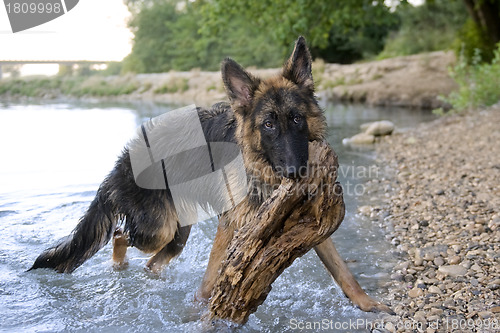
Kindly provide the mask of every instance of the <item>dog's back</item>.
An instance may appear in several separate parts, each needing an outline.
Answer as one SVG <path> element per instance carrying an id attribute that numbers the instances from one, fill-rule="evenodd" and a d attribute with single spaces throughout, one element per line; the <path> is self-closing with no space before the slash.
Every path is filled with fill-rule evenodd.
<path id="1" fill-rule="evenodd" d="M 127 147 L 117 161 L 114 168 L 100 186 L 95 198 L 71 234 L 62 240 L 56 245 L 44 251 L 35 261 L 30 269 L 48 268 L 67 273 L 71 272 L 92 256 L 110 240 L 117 229 L 122 228 L 127 240 L 127 245 L 136 247 L 145 253 L 157 253 L 165 249 L 163 257 L 173 257 L 181 251 L 189 232 L 186 226 L 183 230 L 178 224 L 178 219 L 170 190 L 151 190 L 138 187 L 135 181 L 131 164 L 129 151 Z M 208 109 L 197 108 L 198 113 L 207 142 L 234 142 L 235 122 L 230 104 L 221 102 Z"/>

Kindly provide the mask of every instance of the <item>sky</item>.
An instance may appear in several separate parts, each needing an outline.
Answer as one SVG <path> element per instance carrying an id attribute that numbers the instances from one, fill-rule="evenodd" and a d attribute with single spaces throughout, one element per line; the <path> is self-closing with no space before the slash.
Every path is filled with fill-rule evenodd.
<path id="1" fill-rule="evenodd" d="M 126 22 L 130 15 L 122 0 L 81 0 L 74 8 L 63 15 L 51 21 L 36 27 L 20 32 L 12 33 L 5 6 L 0 3 L 0 60 L 83 60 L 120 61 L 131 52 L 131 41 L 134 35 L 128 30 Z"/>

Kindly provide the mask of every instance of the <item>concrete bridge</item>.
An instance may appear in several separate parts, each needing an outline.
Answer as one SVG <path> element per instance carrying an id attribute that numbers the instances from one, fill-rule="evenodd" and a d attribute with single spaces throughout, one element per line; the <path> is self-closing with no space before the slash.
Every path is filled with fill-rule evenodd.
<path id="1" fill-rule="evenodd" d="M 73 66 L 76 65 L 86 65 L 107 64 L 113 61 L 78 60 L 0 60 L 0 79 L 2 79 L 2 65 L 14 65 L 37 64 L 53 64 Z"/>

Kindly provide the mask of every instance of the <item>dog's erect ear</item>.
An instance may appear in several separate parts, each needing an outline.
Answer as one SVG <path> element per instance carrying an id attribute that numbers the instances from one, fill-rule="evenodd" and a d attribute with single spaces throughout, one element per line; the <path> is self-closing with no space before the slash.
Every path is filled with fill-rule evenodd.
<path id="1" fill-rule="evenodd" d="M 303 87 L 313 92 L 314 90 L 314 84 L 312 74 L 312 60 L 311 55 L 307 47 L 306 42 L 304 37 L 300 36 L 297 40 L 292 54 L 288 60 L 284 63 L 282 75 L 287 79 L 293 82 L 298 85 Z"/>
<path id="2" fill-rule="evenodd" d="M 251 104 L 255 90 L 256 90 L 259 84 L 259 80 L 244 70 L 240 65 L 230 58 L 225 58 L 221 65 L 222 78 L 226 91 L 231 103 L 237 107 L 247 107 Z"/>

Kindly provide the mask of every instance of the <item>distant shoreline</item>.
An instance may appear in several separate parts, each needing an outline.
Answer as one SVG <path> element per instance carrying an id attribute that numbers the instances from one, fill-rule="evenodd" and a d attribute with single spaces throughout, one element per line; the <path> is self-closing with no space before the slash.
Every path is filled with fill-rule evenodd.
<path id="1" fill-rule="evenodd" d="M 362 103 L 374 106 L 395 106 L 430 109 L 446 106 L 439 96 L 448 94 L 457 86 L 448 74 L 448 68 L 456 61 L 453 52 L 436 52 L 349 65 L 326 64 L 321 62 L 314 62 L 313 73 L 318 97 L 325 101 L 348 103 Z M 53 100 L 72 99 L 114 101 L 139 101 L 160 102 L 174 104 L 194 104 L 207 106 L 226 98 L 219 72 L 209 72 L 197 70 L 186 72 L 175 72 L 152 74 L 130 74 L 119 76 L 60 77 L 8 79 L 0 80 L 0 101 L 8 101 Z M 278 69 L 250 69 L 249 71 L 267 78 L 278 73 Z"/>

